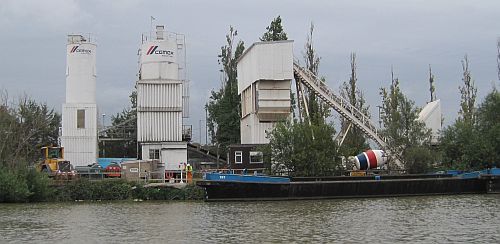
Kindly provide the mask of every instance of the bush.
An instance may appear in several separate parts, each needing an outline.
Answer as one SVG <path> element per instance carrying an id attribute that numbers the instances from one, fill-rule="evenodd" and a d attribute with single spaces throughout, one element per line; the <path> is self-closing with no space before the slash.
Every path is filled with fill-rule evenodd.
<path id="1" fill-rule="evenodd" d="M 5 169 L 7 168 L 0 167 L 0 202 L 6 202 L 10 203 L 15 202 L 27 202 L 31 193 L 24 177 L 16 171 L 12 171 Z"/>
<path id="2" fill-rule="evenodd" d="M 408 173 L 412 174 L 425 173 L 431 170 L 432 166 L 436 160 L 436 156 L 430 149 L 423 146 L 416 146 L 409 148 L 405 151 L 404 156 L 407 160 L 405 166 L 408 172 Z"/>
<path id="3" fill-rule="evenodd" d="M 0 167 L 0 203 L 7 202 L 31 202 L 54 201 L 97 200 L 122 200 L 131 199 L 154 200 L 196 200 L 203 199 L 204 190 L 194 185 L 190 185 L 180 189 L 169 187 L 156 188 L 150 187 L 145 187 L 141 184 L 114 179 L 97 181 L 90 181 L 86 179 L 75 180 L 63 185 L 51 186 L 51 181 L 45 174 L 37 172 L 33 169 L 10 170 Z"/>
<path id="4" fill-rule="evenodd" d="M 38 202 L 45 201 L 49 200 L 54 193 L 54 189 L 49 185 L 50 180 L 47 175 L 39 172 L 33 169 L 29 169 L 25 174 L 26 183 L 28 188 L 31 193 L 28 200 L 31 202 Z"/>
<path id="5" fill-rule="evenodd" d="M 60 201 L 71 200 L 122 200 L 130 198 L 131 185 L 127 182 L 122 180 L 113 180 L 91 181 L 87 179 L 80 179 L 69 183 L 58 188 L 55 195 L 56 199 Z"/>

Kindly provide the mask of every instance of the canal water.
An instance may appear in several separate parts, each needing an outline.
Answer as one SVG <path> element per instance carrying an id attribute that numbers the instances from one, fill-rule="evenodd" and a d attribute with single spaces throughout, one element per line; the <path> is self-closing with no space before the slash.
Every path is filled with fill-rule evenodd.
<path id="1" fill-rule="evenodd" d="M 435 196 L 388 198 L 327 200 L 305 201 L 227 202 L 206 203 L 201 201 L 187 202 L 174 201 L 169 202 L 91 202 L 24 204 L 0 204 L 0 243 L 271 243 L 287 243 L 291 242 L 310 243 L 361 243 L 371 242 L 384 243 L 403 242 L 418 243 L 447 242 L 486 243 L 500 243 L 500 195 L 457 195 L 455 196 Z"/>

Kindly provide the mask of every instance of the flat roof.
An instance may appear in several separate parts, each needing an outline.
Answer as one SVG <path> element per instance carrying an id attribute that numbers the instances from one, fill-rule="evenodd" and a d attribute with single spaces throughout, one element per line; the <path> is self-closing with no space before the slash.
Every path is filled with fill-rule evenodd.
<path id="1" fill-rule="evenodd" d="M 282 40 L 280 41 L 262 41 L 253 43 L 249 48 L 245 50 L 243 54 L 237 59 L 237 64 L 254 46 L 261 45 L 265 45 L 279 43 L 283 43 L 294 42 L 294 40 Z"/>

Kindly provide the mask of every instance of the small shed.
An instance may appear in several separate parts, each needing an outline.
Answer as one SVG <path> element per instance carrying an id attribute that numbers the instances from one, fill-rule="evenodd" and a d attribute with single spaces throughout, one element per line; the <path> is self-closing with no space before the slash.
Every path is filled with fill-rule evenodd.
<path id="1" fill-rule="evenodd" d="M 143 179 L 162 179 L 163 177 L 161 171 L 160 173 L 161 167 L 159 160 L 136 160 L 134 161 L 125 161 L 121 163 L 122 171 L 122 178 L 131 181 Z"/>
<path id="2" fill-rule="evenodd" d="M 238 173 L 238 171 L 242 171 L 246 169 L 248 173 L 252 173 L 256 171 L 260 173 L 264 171 L 265 168 L 263 156 L 263 152 L 258 151 L 259 144 L 234 144 L 229 146 L 229 152 L 228 163 L 230 168 L 234 170 Z"/>

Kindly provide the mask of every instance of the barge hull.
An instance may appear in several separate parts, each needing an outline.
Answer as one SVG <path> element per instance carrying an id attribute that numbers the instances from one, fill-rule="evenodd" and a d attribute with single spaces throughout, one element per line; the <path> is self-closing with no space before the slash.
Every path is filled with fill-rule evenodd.
<path id="1" fill-rule="evenodd" d="M 471 194 L 486 193 L 486 181 L 479 179 L 441 178 L 426 178 L 422 179 L 404 179 L 382 180 L 323 181 L 315 182 L 266 183 L 258 182 L 203 181 L 197 183 L 205 189 L 205 201 L 244 201 L 267 200 L 292 200 L 315 199 L 346 198 L 373 197 L 410 196 L 427 195 L 464 194 Z"/>

